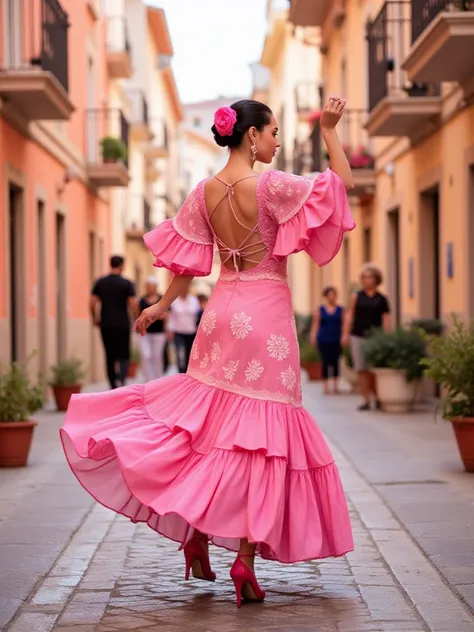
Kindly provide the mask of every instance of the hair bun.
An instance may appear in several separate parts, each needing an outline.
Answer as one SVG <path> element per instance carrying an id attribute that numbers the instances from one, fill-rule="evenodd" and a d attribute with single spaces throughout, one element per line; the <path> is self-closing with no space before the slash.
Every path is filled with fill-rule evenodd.
<path id="1" fill-rule="evenodd" d="M 232 136 L 223 136 L 219 134 L 215 125 L 213 125 L 211 129 L 214 135 L 214 139 L 217 145 L 221 147 L 227 147 L 229 146 L 231 142 Z"/>

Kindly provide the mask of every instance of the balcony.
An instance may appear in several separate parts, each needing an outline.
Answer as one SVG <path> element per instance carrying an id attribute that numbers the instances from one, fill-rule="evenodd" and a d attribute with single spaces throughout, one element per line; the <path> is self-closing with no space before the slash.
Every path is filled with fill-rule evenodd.
<path id="1" fill-rule="evenodd" d="M 322 27 L 331 7 L 332 0 L 291 0 L 290 4 L 289 21 L 296 26 L 317 26 Z"/>
<path id="2" fill-rule="evenodd" d="M 383 5 L 381 10 L 373 22 L 369 25 L 367 34 L 369 69 L 369 115 L 365 126 L 371 136 L 407 137 L 414 139 L 439 122 L 441 110 L 440 84 L 410 84 L 406 73 L 400 65 L 410 47 L 411 39 L 410 3 L 405 0 L 390 0 Z"/>
<path id="3" fill-rule="evenodd" d="M 152 137 L 152 133 L 150 126 L 148 111 L 148 104 L 143 92 L 139 89 L 131 89 L 128 93 L 131 111 L 130 131 L 133 138 L 138 141 L 147 141 Z"/>
<path id="4" fill-rule="evenodd" d="M 11 113 L 20 112 L 28 121 L 43 120 L 68 120 L 75 109 L 69 98 L 68 89 L 68 16 L 57 0 L 29 0 L 22 3 L 4 3 L 4 17 L 8 26 L 4 33 L 4 38 L 0 53 L 0 95 L 5 101 Z"/>
<path id="5" fill-rule="evenodd" d="M 87 135 L 86 144 L 87 172 L 90 184 L 95 188 L 104 187 L 126 187 L 129 181 L 128 162 L 129 134 L 129 124 L 121 110 L 117 109 L 95 109 L 86 111 L 86 131 Z"/>
<path id="6" fill-rule="evenodd" d="M 351 192 L 352 195 L 362 198 L 372 197 L 375 190 L 375 163 L 374 154 L 372 148 L 372 143 L 365 128 L 368 114 L 365 109 L 347 109 L 340 123 L 341 130 L 340 131 L 341 139 L 352 170 L 354 181 L 354 188 Z"/>
<path id="7" fill-rule="evenodd" d="M 302 82 L 297 85 L 295 89 L 295 96 L 296 108 L 298 115 L 301 120 L 308 120 L 310 114 L 321 107 L 321 93 L 320 86 L 315 82 Z"/>
<path id="8" fill-rule="evenodd" d="M 456 2 L 445 0 L 412 0 L 412 26 L 411 31 L 412 47 L 403 65 L 410 80 L 418 83 L 423 82 L 439 82 L 450 81 L 463 83 L 470 79 L 474 76 L 474 0 L 460 0 Z"/>
<path id="9" fill-rule="evenodd" d="M 106 43 L 108 72 L 110 77 L 116 79 L 130 78 L 133 72 L 131 54 L 131 48 L 128 36 L 127 26 L 124 17 L 107 17 Z"/>
<path id="10" fill-rule="evenodd" d="M 156 159 L 167 158 L 169 155 L 169 141 L 167 127 L 163 120 L 151 120 L 152 137 L 145 149 L 145 156 L 148 161 L 152 161 Z"/>

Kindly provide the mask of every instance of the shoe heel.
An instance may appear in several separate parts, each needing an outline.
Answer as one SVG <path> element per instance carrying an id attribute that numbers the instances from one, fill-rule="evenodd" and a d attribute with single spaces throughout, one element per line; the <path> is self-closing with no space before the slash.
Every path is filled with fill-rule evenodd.
<path id="1" fill-rule="evenodd" d="M 236 597 L 237 607 L 240 608 L 242 604 L 242 591 L 245 580 L 241 577 L 236 576 L 238 577 L 232 577 L 232 581 L 233 581 L 236 594 Z"/>

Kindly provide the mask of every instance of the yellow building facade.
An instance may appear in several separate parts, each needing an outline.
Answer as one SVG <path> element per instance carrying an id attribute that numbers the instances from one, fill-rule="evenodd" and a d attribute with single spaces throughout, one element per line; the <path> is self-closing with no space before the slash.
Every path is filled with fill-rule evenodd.
<path id="1" fill-rule="evenodd" d="M 434 4 L 421 0 L 377 2 L 326 0 L 316 3 L 306 0 L 292 0 L 289 18 L 293 24 L 321 28 L 322 73 L 325 96 L 337 91 L 348 100 L 348 110 L 340 132 L 355 157 L 356 190 L 351 202 L 358 228 L 347 236 L 340 255 L 324 272 L 324 281 L 334 283 L 345 297 L 356 282 L 363 261 L 373 260 L 385 273 L 385 289 L 391 300 L 396 322 L 401 324 L 416 318 L 439 318 L 449 325 L 452 312 L 465 319 L 474 318 L 474 257 L 471 245 L 474 232 L 474 55 L 466 52 L 474 50 L 474 11 L 458 10 L 464 5 L 441 1 Z"/>

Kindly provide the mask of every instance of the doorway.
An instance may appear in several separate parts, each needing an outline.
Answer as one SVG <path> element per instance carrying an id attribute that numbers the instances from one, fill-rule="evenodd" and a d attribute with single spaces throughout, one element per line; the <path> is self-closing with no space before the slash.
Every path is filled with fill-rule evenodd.
<path id="1" fill-rule="evenodd" d="M 36 289 L 37 299 L 37 311 L 38 343 L 39 371 L 42 376 L 46 376 L 48 369 L 48 351 L 47 311 L 48 307 L 47 294 L 47 264 L 46 227 L 45 206 L 43 201 L 38 200 L 37 205 L 37 285 Z"/>
<path id="2" fill-rule="evenodd" d="M 440 256 L 440 220 L 439 197 L 439 187 L 437 186 L 422 193 L 420 197 L 420 228 L 419 232 L 420 246 L 420 286 L 420 318 L 442 319 L 441 301 Z"/>
<path id="3" fill-rule="evenodd" d="M 11 362 L 25 361 L 25 331 L 24 327 L 25 317 L 25 275 L 24 260 L 23 256 L 25 252 L 24 228 L 23 190 L 10 182 L 8 193 L 8 241 L 9 263 L 9 292 L 10 314 L 9 348 Z"/>
<path id="4" fill-rule="evenodd" d="M 471 247 L 474 242 L 474 164 L 469 167 L 468 176 L 468 245 L 467 249 L 468 257 L 468 314 L 470 320 L 474 319 L 474 248 Z"/>
<path id="5" fill-rule="evenodd" d="M 389 270 L 387 281 L 388 298 L 392 309 L 393 325 L 399 328 L 401 321 L 400 279 L 400 212 L 397 207 L 388 213 L 388 264 L 387 269 Z"/>
<path id="6" fill-rule="evenodd" d="M 56 339 L 57 361 L 61 361 L 65 359 L 67 346 L 66 341 L 66 311 L 67 307 L 66 286 L 66 270 L 65 217 L 60 213 L 56 213 L 56 228 L 55 232 L 56 236 L 56 259 L 55 263 L 56 281 Z"/>

